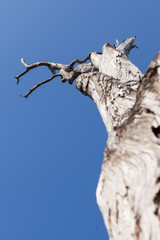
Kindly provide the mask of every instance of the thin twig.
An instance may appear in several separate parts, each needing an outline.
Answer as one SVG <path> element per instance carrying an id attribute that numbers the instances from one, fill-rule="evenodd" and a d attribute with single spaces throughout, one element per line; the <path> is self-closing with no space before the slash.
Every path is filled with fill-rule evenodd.
<path id="1" fill-rule="evenodd" d="M 20 77 L 21 77 L 31 70 L 40 66 L 46 66 L 51 70 L 52 74 L 54 70 L 59 70 L 65 65 L 59 64 L 58 64 L 47 62 L 37 62 L 30 65 L 27 65 L 22 57 L 21 61 L 24 66 L 25 66 L 26 70 L 20 74 L 15 77 L 17 80 L 17 84 L 19 84 L 19 81 Z"/>
<path id="2" fill-rule="evenodd" d="M 17 84 L 19 84 L 19 80 L 21 76 L 25 75 L 30 69 L 26 69 L 25 71 L 15 77 L 17 80 Z"/>
<path id="3" fill-rule="evenodd" d="M 41 82 L 36 85 L 25 95 L 20 95 L 27 98 L 29 95 L 39 87 L 44 84 L 50 81 L 56 77 L 60 76 L 62 78 L 62 82 L 68 81 L 68 82 L 72 84 L 75 78 L 79 75 L 81 71 L 80 71 L 78 75 L 78 72 L 74 72 L 74 65 L 77 63 L 82 64 L 86 62 L 86 61 L 90 59 L 90 53 L 87 57 L 82 60 L 75 59 L 74 61 L 73 61 L 68 65 L 61 64 L 48 62 L 37 62 L 30 65 L 27 65 L 24 59 L 22 57 L 21 61 L 24 66 L 26 69 L 25 71 L 15 77 L 17 80 L 17 84 L 19 84 L 19 81 L 20 77 L 21 77 L 31 70 L 40 66 L 47 66 L 50 70 L 52 72 L 53 76 L 47 80 Z M 56 73 L 56 69 L 60 71 L 60 73 Z M 76 68 L 75 68 L 76 70 L 78 69 Z"/>
<path id="4" fill-rule="evenodd" d="M 46 80 L 41 82 L 36 85 L 25 95 L 19 95 L 26 98 L 34 91 L 39 87 L 44 84 L 54 79 L 54 78 L 59 76 L 62 77 L 62 75 L 60 74 L 56 74 L 54 75 L 50 78 Z"/>
<path id="5" fill-rule="evenodd" d="M 23 67 L 28 68 L 28 63 L 27 65 L 24 59 L 25 58 L 21 58 L 21 63 L 25 66 Z"/>
<path id="6" fill-rule="evenodd" d="M 72 69 L 76 63 L 82 64 L 86 62 L 86 61 L 90 59 L 90 56 L 91 52 L 87 57 L 82 60 L 80 60 L 76 59 L 71 62 L 68 66 L 68 68 Z"/>

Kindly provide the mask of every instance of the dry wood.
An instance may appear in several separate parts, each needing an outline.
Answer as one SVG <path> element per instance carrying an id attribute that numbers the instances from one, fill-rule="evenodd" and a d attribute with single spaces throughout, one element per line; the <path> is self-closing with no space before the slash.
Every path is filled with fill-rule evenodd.
<path id="1" fill-rule="evenodd" d="M 27 65 L 22 58 L 22 62 L 26 69 L 24 72 L 16 76 L 17 84 L 22 76 L 32 69 L 41 66 L 47 66 L 52 73 L 51 78 L 40 83 L 33 87 L 24 97 L 27 97 L 40 86 L 58 76 L 62 77 L 62 82 L 68 81 L 71 85 L 76 78 L 76 86 L 83 94 L 92 98 L 100 112 L 108 133 L 107 147 L 104 154 L 104 159 L 101 173 L 97 189 L 97 201 L 103 216 L 111 240 L 160 240 L 160 53 L 155 57 L 144 76 L 141 72 L 128 58 L 129 53 L 131 49 L 137 47 L 134 43 L 135 37 L 126 39 L 121 45 L 117 40 L 115 46 L 111 46 L 108 42 L 103 46 L 102 53 L 92 52 L 85 59 L 81 61 L 77 59 L 68 65 L 59 64 L 48 62 L 43 62 Z M 75 63 L 80 64 L 74 68 Z"/>

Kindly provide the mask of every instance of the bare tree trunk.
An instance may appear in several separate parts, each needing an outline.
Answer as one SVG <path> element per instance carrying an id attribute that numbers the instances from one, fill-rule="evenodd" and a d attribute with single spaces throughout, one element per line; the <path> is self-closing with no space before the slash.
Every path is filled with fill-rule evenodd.
<path id="1" fill-rule="evenodd" d="M 26 67 L 26 71 L 16 77 L 18 82 L 20 77 L 33 68 L 44 65 L 48 66 L 54 75 L 50 79 L 43 82 L 38 85 L 39 86 L 57 76 L 61 76 L 63 82 L 67 81 L 71 84 L 76 78 L 76 87 L 84 94 L 91 97 L 97 106 L 104 122 L 109 136 L 104 156 L 104 159 L 97 189 L 97 201 L 103 216 L 105 224 L 110 236 L 110 240 L 156 240 L 160 239 L 160 142 L 160 52 L 155 58 L 144 75 L 140 71 L 134 64 L 129 61 L 128 56 L 130 51 L 134 46 L 134 38 L 129 38 L 123 43 L 114 47 L 107 43 L 103 45 L 103 53 L 90 53 L 87 58 L 82 61 L 74 60 L 71 64 L 67 65 L 48 63 L 37 63 L 28 66 L 22 58 L 22 63 Z M 37 87 L 35 85 L 25 97 L 28 97 Z M 81 64 L 73 69 L 73 67 L 76 62 Z M 90 63 L 84 64 L 85 60 L 90 60 Z M 58 69 L 60 73 L 56 73 Z"/>

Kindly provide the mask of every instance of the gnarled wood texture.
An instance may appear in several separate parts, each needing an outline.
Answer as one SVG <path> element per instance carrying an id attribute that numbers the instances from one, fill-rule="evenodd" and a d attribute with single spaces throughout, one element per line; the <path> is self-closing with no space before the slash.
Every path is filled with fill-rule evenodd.
<path id="1" fill-rule="evenodd" d="M 62 77 L 62 82 L 68 81 L 71 85 L 76 78 L 76 86 L 83 94 L 92 98 L 100 112 L 108 133 L 107 147 L 104 154 L 104 159 L 97 189 L 97 201 L 103 216 L 111 240 L 160 240 L 160 52 L 155 58 L 144 75 L 141 72 L 128 58 L 129 51 L 135 47 L 134 43 L 135 37 L 128 39 L 120 45 L 116 41 L 116 46 L 112 47 L 109 43 L 104 44 L 102 53 L 91 52 L 85 59 L 81 61 L 77 59 L 68 65 L 50 63 L 38 63 L 27 65 L 22 58 L 22 62 L 26 69 L 22 74 L 16 76 L 18 82 L 21 77 L 33 68 L 46 65 L 54 75 L 51 78 L 35 86 L 24 96 L 27 97 L 40 86 L 58 76 Z M 80 64 L 74 68 L 74 63 Z M 89 59 L 90 63 L 84 63 Z"/>

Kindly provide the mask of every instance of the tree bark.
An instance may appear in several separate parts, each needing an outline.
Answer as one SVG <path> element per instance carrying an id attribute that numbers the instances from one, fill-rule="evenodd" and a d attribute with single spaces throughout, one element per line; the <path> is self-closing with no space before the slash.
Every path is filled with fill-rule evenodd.
<path id="1" fill-rule="evenodd" d="M 106 227 L 109 233 L 110 240 L 156 240 L 160 239 L 160 52 L 151 63 L 146 73 L 143 75 L 139 69 L 128 59 L 128 55 L 131 49 L 135 47 L 134 43 L 135 37 L 128 39 L 119 45 L 118 41 L 113 48 L 109 43 L 104 44 L 102 53 L 90 53 L 84 60 L 80 61 L 76 59 L 71 64 L 66 65 L 51 63 L 36 63 L 31 65 L 27 65 L 22 58 L 22 63 L 26 67 L 26 71 L 16 77 L 18 84 L 19 78 L 31 69 L 43 65 L 48 66 L 53 74 L 51 78 L 35 86 L 24 96 L 28 97 L 36 88 L 58 76 L 62 77 L 62 82 L 68 81 L 71 84 L 76 78 L 76 86 L 83 94 L 92 98 L 100 112 L 108 133 L 107 147 L 104 154 L 104 159 L 96 194 L 97 198 L 97 202 L 102 213 Z M 73 69 L 75 63 L 81 64 Z M 89 59 L 90 63 L 84 64 Z M 59 70 L 58 74 L 55 72 Z"/>
<path id="2" fill-rule="evenodd" d="M 95 72 L 88 74 L 84 74 L 78 77 L 76 81 L 76 87 L 82 92 L 91 97 L 96 104 L 100 112 L 109 135 L 107 146 L 104 155 L 104 159 L 97 189 L 97 201 L 103 216 L 105 224 L 111 240 L 156 240 L 160 239 L 160 52 L 150 65 L 146 73 L 140 78 L 141 74 L 140 71 L 135 78 L 132 77 L 127 79 L 121 73 L 119 80 L 116 66 L 114 66 L 114 75 L 117 75 L 117 79 L 112 77 L 107 75 L 108 67 L 107 61 L 103 60 L 103 67 L 101 72 Z M 128 71 L 128 64 L 127 69 L 124 65 L 122 71 Z M 134 69 L 132 73 L 139 72 Z"/>

